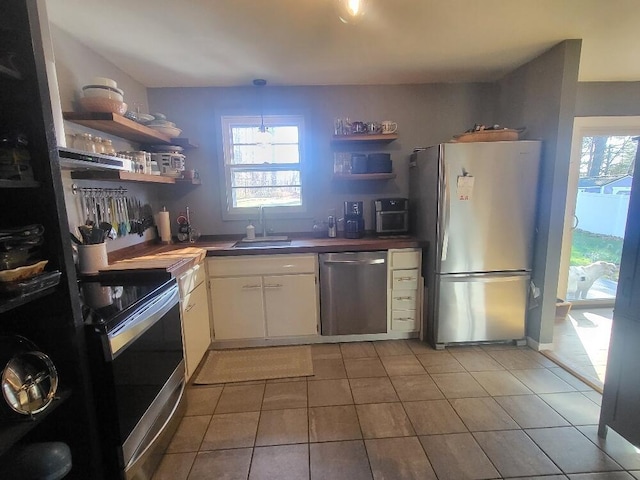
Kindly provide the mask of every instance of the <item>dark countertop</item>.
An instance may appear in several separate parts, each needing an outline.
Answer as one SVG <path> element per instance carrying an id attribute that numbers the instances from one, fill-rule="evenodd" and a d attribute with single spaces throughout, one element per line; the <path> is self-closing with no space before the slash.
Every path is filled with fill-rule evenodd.
<path id="1" fill-rule="evenodd" d="M 132 248 L 110 253 L 108 270 L 100 271 L 109 273 L 158 272 L 169 273 L 176 278 L 198 263 L 205 257 L 220 256 L 264 255 L 302 253 L 318 253 L 385 250 L 399 248 L 421 248 L 426 246 L 426 242 L 420 242 L 416 237 L 402 237 L 365 237 L 360 239 L 330 238 L 293 237 L 290 244 L 276 246 L 247 248 L 234 248 L 233 245 L 239 240 L 203 240 L 192 244 L 186 243 L 139 245 Z"/>

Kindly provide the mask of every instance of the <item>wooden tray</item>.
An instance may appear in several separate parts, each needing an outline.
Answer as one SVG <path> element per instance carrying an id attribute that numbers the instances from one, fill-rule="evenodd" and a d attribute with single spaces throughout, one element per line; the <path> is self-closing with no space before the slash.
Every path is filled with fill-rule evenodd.
<path id="1" fill-rule="evenodd" d="M 462 143 L 467 142 L 480 142 L 503 141 L 511 141 L 519 139 L 519 135 L 523 130 L 507 129 L 502 130 L 484 130 L 460 134 L 453 137 L 453 141 Z"/>

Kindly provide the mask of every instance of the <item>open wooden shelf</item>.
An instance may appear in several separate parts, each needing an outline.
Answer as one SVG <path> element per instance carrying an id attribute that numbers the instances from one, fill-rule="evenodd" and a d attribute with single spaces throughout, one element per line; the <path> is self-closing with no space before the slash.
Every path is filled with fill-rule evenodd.
<path id="1" fill-rule="evenodd" d="M 200 178 L 188 179 L 180 178 L 176 178 L 175 181 L 176 184 L 182 184 L 197 185 L 201 185 L 202 183 Z"/>
<path id="2" fill-rule="evenodd" d="M 31 302 L 39 298 L 42 298 L 55 292 L 57 287 L 55 285 L 44 289 L 13 297 L 10 296 L 6 297 L 0 297 L 0 313 L 3 313 Z"/>
<path id="3" fill-rule="evenodd" d="M 332 143 L 348 143 L 352 142 L 359 143 L 390 143 L 398 138 L 397 134 L 355 134 L 351 135 L 333 135 L 332 139 Z"/>
<path id="4" fill-rule="evenodd" d="M 176 184 L 176 178 L 157 175 L 151 175 L 118 170 L 84 170 L 80 171 L 71 171 L 71 179 L 95 180 L 112 181 L 150 183 L 169 184 Z"/>
<path id="5" fill-rule="evenodd" d="M 396 173 L 372 173 L 368 174 L 334 174 L 332 179 L 336 180 L 359 181 L 368 180 L 385 180 L 392 179 L 396 177 Z"/>
<path id="6" fill-rule="evenodd" d="M 152 144 L 171 144 L 173 139 L 155 130 L 133 121 L 114 113 L 90 113 L 64 112 L 63 115 L 66 120 L 119 137 L 139 143 Z"/>

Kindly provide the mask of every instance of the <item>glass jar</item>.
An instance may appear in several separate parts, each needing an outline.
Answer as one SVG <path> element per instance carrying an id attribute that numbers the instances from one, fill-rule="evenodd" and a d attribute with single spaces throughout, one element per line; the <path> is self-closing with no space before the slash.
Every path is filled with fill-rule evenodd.
<path id="1" fill-rule="evenodd" d="M 116 152 L 111 139 L 104 139 L 103 141 L 105 150 L 105 154 L 110 155 L 114 155 L 115 157 Z"/>
<path id="2" fill-rule="evenodd" d="M 74 148 L 88 152 L 96 153 L 95 146 L 92 135 L 87 133 L 84 133 L 76 137 L 76 142 L 74 142 Z"/>
<path id="3" fill-rule="evenodd" d="M 95 152 L 100 154 L 104 154 L 105 152 L 105 148 L 102 137 L 97 136 L 93 138 L 93 142 L 95 147 Z"/>

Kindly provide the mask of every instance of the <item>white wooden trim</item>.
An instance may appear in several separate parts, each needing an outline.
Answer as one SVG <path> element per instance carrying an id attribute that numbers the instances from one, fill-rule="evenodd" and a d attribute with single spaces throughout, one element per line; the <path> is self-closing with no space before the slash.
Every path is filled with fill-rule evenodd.
<path id="1" fill-rule="evenodd" d="M 553 343 L 540 343 L 530 337 L 526 337 L 527 343 L 528 346 L 533 349 L 537 351 L 546 350 L 552 350 L 553 348 Z"/>

